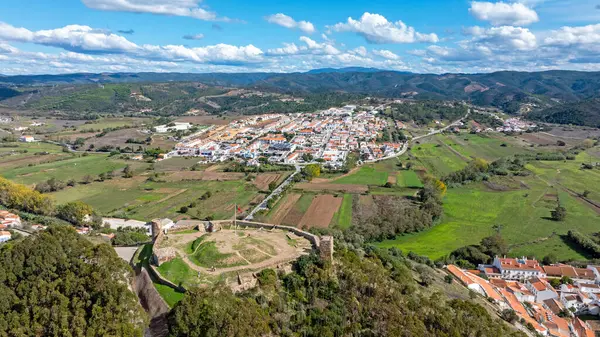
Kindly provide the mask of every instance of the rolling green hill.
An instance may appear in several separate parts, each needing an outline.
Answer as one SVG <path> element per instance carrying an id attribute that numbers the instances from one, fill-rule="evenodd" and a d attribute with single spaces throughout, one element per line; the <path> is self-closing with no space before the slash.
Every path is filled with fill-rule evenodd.
<path id="1" fill-rule="evenodd" d="M 82 74 L 21 76 L 9 76 L 0 78 L 0 83 L 20 86 L 25 89 L 37 86 L 62 85 L 72 89 L 78 85 L 96 86 L 100 83 L 125 86 L 153 87 L 160 84 L 164 87 L 154 93 L 164 100 L 185 99 L 184 105 L 201 96 L 186 89 L 178 88 L 179 83 L 198 83 L 202 85 L 224 87 L 241 87 L 270 92 L 287 93 L 301 96 L 337 92 L 375 96 L 379 97 L 470 101 L 477 105 L 498 107 L 509 113 L 517 113 L 523 104 L 528 103 L 541 113 L 532 113 L 530 117 L 542 120 L 559 122 L 574 120 L 575 124 L 596 125 L 593 116 L 578 116 L 588 110 L 589 104 L 582 103 L 581 110 L 573 109 L 567 112 L 560 104 L 569 104 L 597 97 L 600 90 L 600 72 L 550 71 L 533 73 L 508 71 L 480 74 L 417 74 L 401 72 L 357 69 L 322 69 L 305 73 L 207 73 L 203 74 L 183 73 L 146 73 Z M 102 108 L 113 109 L 121 103 L 132 103 L 127 97 L 119 98 L 117 89 L 114 95 L 110 91 L 102 93 L 103 101 L 111 104 Z M 78 104 L 65 106 L 63 100 L 56 108 L 79 108 Z M 16 94 L 13 89 L 4 97 L 15 100 L 20 97 L 8 98 Z M 30 103 L 31 108 L 39 108 L 35 103 Z M 3 99 L 0 93 L 0 103 L 7 104 Z M 186 93 L 183 97 L 177 91 Z M 573 112 L 576 116 L 568 117 Z"/>

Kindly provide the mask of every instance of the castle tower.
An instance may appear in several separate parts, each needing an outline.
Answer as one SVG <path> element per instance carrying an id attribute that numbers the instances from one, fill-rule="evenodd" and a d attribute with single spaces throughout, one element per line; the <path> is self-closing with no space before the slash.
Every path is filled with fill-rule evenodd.
<path id="1" fill-rule="evenodd" d="M 334 244 L 334 240 L 332 236 L 324 236 L 320 238 L 319 253 L 321 258 L 326 261 L 332 261 L 333 259 Z"/>
<path id="2" fill-rule="evenodd" d="M 154 219 L 151 221 L 152 231 L 152 237 L 153 241 L 155 241 L 159 233 L 161 232 L 162 228 L 160 221 L 160 219 Z"/>

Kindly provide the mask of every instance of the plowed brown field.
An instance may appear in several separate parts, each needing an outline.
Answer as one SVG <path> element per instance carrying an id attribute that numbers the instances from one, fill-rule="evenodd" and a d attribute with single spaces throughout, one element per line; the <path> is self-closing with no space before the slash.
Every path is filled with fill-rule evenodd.
<path id="1" fill-rule="evenodd" d="M 314 198 L 309 208 L 299 223 L 299 228 L 310 227 L 319 227 L 324 228 L 328 227 L 334 214 L 339 208 L 342 202 L 343 198 L 335 197 L 332 195 L 320 195 Z"/>

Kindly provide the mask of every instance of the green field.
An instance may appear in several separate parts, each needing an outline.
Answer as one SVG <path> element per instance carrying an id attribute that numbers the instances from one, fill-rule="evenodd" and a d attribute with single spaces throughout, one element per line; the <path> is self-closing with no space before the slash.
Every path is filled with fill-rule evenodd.
<path id="1" fill-rule="evenodd" d="M 9 179 L 21 184 L 34 184 L 42 182 L 52 178 L 64 181 L 71 179 L 79 181 L 86 175 L 90 175 L 95 178 L 101 173 L 120 170 L 130 163 L 122 160 L 112 159 L 107 155 L 97 154 L 91 154 L 86 156 L 74 157 L 64 160 L 32 166 L 28 166 L 4 170 L 0 170 L 0 174 Z"/>
<path id="2" fill-rule="evenodd" d="M 587 163 L 600 161 L 596 154 L 595 150 L 592 149 L 577 155 L 576 160 L 560 161 L 540 161 L 532 162 L 527 165 L 528 169 L 536 174 L 541 178 L 553 184 L 557 184 L 566 188 L 570 189 L 576 193 L 582 193 L 586 190 L 590 192 L 588 198 L 596 202 L 600 203 L 600 170 L 596 169 L 592 170 L 585 170 L 581 169 L 581 164 L 585 162 Z"/>
<path id="3" fill-rule="evenodd" d="M 50 144 L 41 142 L 27 143 L 10 143 L 0 143 L 3 147 L 0 147 L 0 153 L 5 152 L 24 150 L 27 150 L 29 154 L 33 154 L 36 152 L 62 153 L 62 147 L 57 145 Z"/>
<path id="4" fill-rule="evenodd" d="M 591 209 L 565 192 L 557 191 L 535 177 L 521 178 L 530 189 L 501 192 L 491 191 L 482 184 L 474 184 L 458 188 L 449 189 L 444 201 L 444 215 L 441 223 L 426 231 L 399 237 L 379 244 L 384 247 L 397 247 L 407 252 L 412 251 L 435 259 L 447 254 L 457 248 L 471 244 L 478 244 L 481 239 L 492 234 L 494 225 L 502 225 L 501 234 L 509 244 L 523 244 L 549 236 L 554 232 L 564 235 L 570 229 L 576 229 L 584 233 L 598 232 L 599 216 Z M 553 244 L 558 246 L 539 244 L 535 246 L 535 250 L 516 249 L 515 252 L 522 253 L 527 252 L 540 258 L 553 251 L 563 252 L 570 251 L 569 256 L 579 256 L 562 241 L 552 240 Z M 554 200 L 547 202 L 539 202 L 546 195 L 557 194 L 569 213 L 565 222 L 557 222 L 549 219 L 551 209 L 556 204 Z"/>
<path id="5" fill-rule="evenodd" d="M 157 269 L 163 277 L 167 279 L 176 284 L 184 284 L 188 279 L 192 279 L 197 277 L 197 273 L 193 270 L 180 258 L 176 258 L 170 261 L 162 263 Z"/>
<path id="6" fill-rule="evenodd" d="M 356 173 L 350 175 L 333 181 L 334 184 L 343 184 L 366 185 L 384 185 L 387 181 L 388 176 L 388 172 L 380 171 L 376 169 L 373 165 L 370 165 L 361 167 Z"/>
<path id="7" fill-rule="evenodd" d="M 353 196 L 350 194 L 344 194 L 342 203 L 340 207 L 333 217 L 330 226 L 334 226 L 341 229 L 345 229 L 349 228 L 352 224 L 352 216 Z"/>
<path id="8" fill-rule="evenodd" d="M 256 195 L 258 191 L 253 185 L 242 180 L 238 181 L 191 181 L 169 182 L 148 182 L 144 176 L 135 176 L 130 179 L 119 178 L 103 182 L 96 182 L 86 185 L 81 184 L 52 194 L 58 203 L 63 203 L 78 200 L 88 203 L 103 215 L 107 215 L 132 218 L 147 221 L 151 219 L 169 217 L 173 219 L 178 219 L 184 217 L 190 218 L 195 217 L 201 219 L 211 215 L 214 219 L 223 219 L 230 218 L 233 214 L 235 203 L 245 208 Z M 191 202 L 195 202 L 196 206 L 188 209 L 187 215 L 179 213 L 181 206 L 189 206 Z M 206 191 L 211 191 L 212 196 L 205 200 L 198 200 Z"/>
<path id="9" fill-rule="evenodd" d="M 521 146 L 515 138 L 496 134 L 466 134 L 437 136 L 442 142 L 464 156 L 470 158 L 482 158 L 491 161 L 518 153 L 523 153 L 531 151 L 529 148 Z"/>
<path id="10" fill-rule="evenodd" d="M 461 169 L 467 166 L 467 161 L 454 153 L 444 145 L 436 143 L 427 143 L 423 144 L 414 144 L 411 151 L 415 157 L 427 170 L 431 174 L 438 176 L 443 176 Z"/>
<path id="11" fill-rule="evenodd" d="M 415 171 L 409 170 L 403 170 L 405 171 L 400 171 L 397 175 L 397 185 L 401 187 L 416 188 L 422 188 L 423 184 L 418 176 Z"/>

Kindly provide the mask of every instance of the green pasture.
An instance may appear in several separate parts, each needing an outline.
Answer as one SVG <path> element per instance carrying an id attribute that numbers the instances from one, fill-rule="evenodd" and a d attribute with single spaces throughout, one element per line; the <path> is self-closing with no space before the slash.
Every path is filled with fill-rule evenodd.
<path id="1" fill-rule="evenodd" d="M 490 161 L 520 153 L 531 152 L 530 148 L 521 146 L 515 138 L 498 134 L 464 134 L 456 135 L 450 135 L 438 136 L 445 144 L 453 148 L 454 150 L 467 157 L 474 158 L 481 158 Z"/>
<path id="2" fill-rule="evenodd" d="M 597 150 L 597 148 L 578 154 L 575 160 L 559 161 L 534 161 L 529 163 L 526 167 L 541 178 L 552 184 L 556 184 L 569 189 L 576 193 L 582 194 L 586 190 L 590 192 L 588 198 L 596 202 L 600 203 L 600 169 L 582 169 L 580 164 L 585 163 L 600 161 L 599 159 L 594 157 L 591 153 Z"/>
<path id="3" fill-rule="evenodd" d="M 501 234 L 509 244 L 523 244 L 550 236 L 554 232 L 564 235 L 570 229 L 576 229 L 584 233 L 598 232 L 599 216 L 580 201 L 561 191 L 556 191 L 535 177 L 523 178 L 530 189 L 502 192 L 490 191 L 482 184 L 474 184 L 458 188 L 449 189 L 444 200 L 444 214 L 441 223 L 428 230 L 419 233 L 401 236 L 381 243 L 382 247 L 397 247 L 407 252 L 412 251 L 435 259 L 447 254 L 457 248 L 471 244 L 478 244 L 481 239 L 494 233 L 493 225 L 501 225 Z M 556 202 L 542 203 L 538 202 L 545 194 L 558 194 L 562 204 L 568 211 L 567 219 L 563 222 L 557 222 L 549 219 L 551 210 Z M 542 257 L 554 249 L 547 245 L 537 245 L 538 249 L 534 252 L 536 257 Z M 556 242 L 565 251 L 571 250 L 566 243 Z M 516 252 L 523 252 L 521 248 Z"/>
<path id="4" fill-rule="evenodd" d="M 436 176 L 440 177 L 461 169 L 467 166 L 467 162 L 462 158 L 443 145 L 438 143 L 425 143 L 423 144 L 416 144 L 412 146 L 411 152 L 418 161 L 426 168 L 428 172 Z"/>
<path id="5" fill-rule="evenodd" d="M 86 175 L 90 175 L 96 178 L 99 174 L 123 169 L 128 164 L 126 161 L 108 158 L 108 155 L 96 154 L 91 154 L 87 156 L 74 157 L 67 159 L 39 165 L 21 167 L 0 171 L 3 176 L 18 183 L 27 184 L 34 184 L 42 182 L 52 178 L 65 181 L 72 179 L 78 181 Z"/>
<path id="6" fill-rule="evenodd" d="M 423 184 L 418 176 L 415 171 L 409 170 L 404 170 L 397 173 L 397 185 L 401 187 L 416 188 L 422 188 Z"/>
<path id="7" fill-rule="evenodd" d="M 388 172 L 382 171 L 377 170 L 373 165 L 368 165 L 360 168 L 359 171 L 353 174 L 333 181 L 334 184 L 343 184 L 366 185 L 384 185 L 387 181 L 388 176 Z"/>
<path id="8" fill-rule="evenodd" d="M 0 142 L 1 145 L 0 149 L 0 153 L 5 152 L 27 150 L 28 154 L 32 155 L 37 152 L 60 153 L 62 152 L 62 147 L 57 145 L 46 143 L 40 142 L 26 143 L 16 142 L 12 142 L 8 143 Z"/>
<path id="9" fill-rule="evenodd" d="M 129 179 L 115 179 L 103 182 L 96 182 L 86 185 L 81 184 L 52 194 L 58 204 L 79 200 L 88 203 L 103 215 L 124 216 L 144 221 L 156 218 L 170 217 L 175 219 L 184 217 L 191 218 L 195 217 L 201 219 L 211 215 L 214 219 L 226 219 L 232 217 L 235 203 L 245 208 L 256 195 L 258 191 L 253 185 L 244 181 L 201 181 L 163 182 L 151 182 L 145 181 L 145 177 L 139 176 Z M 181 206 L 188 206 L 193 202 L 197 203 L 195 207 L 189 208 L 187 214 L 179 213 Z M 206 191 L 211 191 L 212 196 L 205 200 L 198 200 Z"/>
<path id="10" fill-rule="evenodd" d="M 330 226 L 338 227 L 341 229 L 345 229 L 349 228 L 352 224 L 352 218 L 353 194 L 344 194 L 342 203 L 340 207 L 336 212 L 333 217 Z"/>

